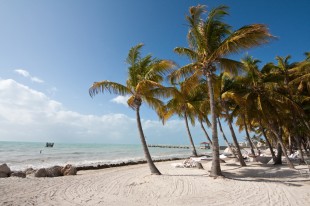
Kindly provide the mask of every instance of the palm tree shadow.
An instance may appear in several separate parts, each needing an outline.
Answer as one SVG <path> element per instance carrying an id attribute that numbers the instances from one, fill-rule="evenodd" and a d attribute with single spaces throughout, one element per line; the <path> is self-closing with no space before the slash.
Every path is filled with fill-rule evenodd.
<path id="1" fill-rule="evenodd" d="M 226 166 L 232 166 L 232 169 L 225 169 L 222 171 L 224 176 L 228 179 L 237 181 L 260 182 L 270 182 L 279 183 L 290 186 L 300 187 L 303 185 L 297 182 L 310 182 L 310 179 L 306 178 L 299 179 L 303 176 L 301 176 L 298 170 L 291 169 L 284 165 L 275 165 L 259 164 L 255 164 L 249 165 L 245 167 L 241 167 L 235 164 L 226 164 Z M 233 172 L 233 170 L 237 170 L 238 169 L 237 173 Z"/>

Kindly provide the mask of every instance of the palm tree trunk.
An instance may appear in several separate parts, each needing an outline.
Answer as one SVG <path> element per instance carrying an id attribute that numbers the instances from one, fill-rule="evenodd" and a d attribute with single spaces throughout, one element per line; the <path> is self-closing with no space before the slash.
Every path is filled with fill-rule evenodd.
<path id="1" fill-rule="evenodd" d="M 274 165 L 282 165 L 282 155 L 283 151 L 281 146 L 279 142 L 277 144 L 277 153 L 274 163 Z"/>
<path id="2" fill-rule="evenodd" d="M 160 171 L 157 168 L 154 163 L 152 159 L 149 151 L 148 148 L 144 135 L 141 122 L 139 111 L 140 107 L 138 106 L 136 110 L 136 116 L 138 128 L 140 136 L 140 138 L 143 148 L 145 157 L 149 166 L 151 173 L 151 174 L 160 175 L 161 175 Z"/>
<path id="3" fill-rule="evenodd" d="M 192 152 L 193 156 L 197 157 L 197 153 L 192 137 L 189 127 L 187 118 L 187 114 L 188 113 L 184 112 L 184 116 L 187 130 L 189 138 L 192 148 Z M 201 163 L 200 162 L 196 162 L 196 165 L 198 169 L 203 169 L 203 167 Z"/>
<path id="4" fill-rule="evenodd" d="M 229 149 L 232 153 L 232 154 L 235 158 L 235 154 L 234 151 L 231 147 L 223 131 L 221 123 L 219 118 L 217 118 L 217 119 L 221 133 L 222 133 L 223 138 L 227 145 Z"/>
<path id="5" fill-rule="evenodd" d="M 294 165 L 293 164 L 290 160 L 287 154 L 286 148 L 283 142 L 282 137 L 282 130 L 281 126 L 278 126 L 277 130 L 275 125 L 272 125 L 273 129 L 273 131 L 275 135 L 276 136 L 278 141 L 282 148 L 283 153 L 286 159 L 287 163 L 288 164 L 290 168 L 294 169 Z"/>
<path id="6" fill-rule="evenodd" d="M 293 152 L 292 139 L 290 133 L 288 137 L 289 142 L 289 146 L 288 150 L 289 148 L 289 153 L 290 155 L 294 153 Z"/>
<path id="7" fill-rule="evenodd" d="M 242 119 L 245 127 L 246 135 L 248 142 L 250 146 L 251 152 L 254 158 L 256 156 L 254 150 L 252 142 L 249 134 L 247 124 L 246 125 L 245 115 L 242 115 Z"/>
<path id="8" fill-rule="evenodd" d="M 212 141 L 209 136 L 204 126 L 203 127 L 203 123 L 200 119 L 200 124 L 202 129 L 204 132 L 206 136 L 206 137 L 210 143 L 212 147 Z"/>
<path id="9" fill-rule="evenodd" d="M 308 136 L 307 135 L 305 142 L 304 140 L 304 145 L 303 143 L 306 154 L 307 157 L 310 157 L 309 153 L 310 155 L 310 137 Z"/>
<path id="10" fill-rule="evenodd" d="M 276 161 L 276 157 L 270 142 L 268 138 L 267 137 L 265 130 L 262 125 L 260 121 L 260 123 L 261 129 L 266 142 L 269 148 L 274 162 Z"/>
<path id="11" fill-rule="evenodd" d="M 187 114 L 188 113 L 184 112 L 184 117 L 187 130 L 188 135 L 192 149 L 192 152 L 193 156 L 197 156 L 197 152 L 193 141 L 191 133 L 189 127 L 187 118 Z"/>
<path id="12" fill-rule="evenodd" d="M 214 93 L 212 80 L 211 77 L 211 72 L 206 72 L 205 77 L 206 75 L 208 86 L 208 87 L 210 102 L 211 118 L 212 120 L 211 121 L 212 127 L 211 125 L 212 131 L 212 155 L 213 153 L 212 164 L 210 174 L 210 176 L 215 177 L 219 176 L 223 176 L 222 172 L 221 171 L 219 153 L 219 146 L 217 130 L 216 114 L 215 107 Z"/>
<path id="13" fill-rule="evenodd" d="M 298 148 L 299 153 L 300 155 L 301 163 L 305 163 L 305 162 L 302 150 L 301 138 L 298 136 L 296 136 L 295 140 L 296 140 Z"/>
<path id="14" fill-rule="evenodd" d="M 241 166 L 246 166 L 246 164 L 243 158 L 239 144 L 233 128 L 232 123 L 229 118 L 229 115 L 228 110 L 225 104 L 224 107 L 225 111 L 228 124 L 229 128 L 231 132 L 232 138 L 235 146 L 237 150 L 237 153 L 239 161 Z"/>

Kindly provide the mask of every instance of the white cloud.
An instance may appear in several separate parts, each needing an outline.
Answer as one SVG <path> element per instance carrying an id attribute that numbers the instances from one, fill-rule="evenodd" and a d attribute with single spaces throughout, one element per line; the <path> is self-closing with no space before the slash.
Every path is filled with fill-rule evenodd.
<path id="1" fill-rule="evenodd" d="M 118 96 L 114 98 L 110 101 L 118 104 L 122 104 L 128 107 L 127 100 L 128 100 L 130 96 Z"/>
<path id="2" fill-rule="evenodd" d="M 29 72 L 25 70 L 21 69 L 16 69 L 15 72 L 25 77 L 30 79 L 32 81 L 38 83 L 42 83 L 45 82 L 37 77 L 31 76 Z"/>
<path id="3" fill-rule="evenodd" d="M 0 141 L 38 141 L 43 142 L 47 141 L 64 142 L 91 142 L 114 143 L 140 143 L 140 141 L 135 117 L 130 117 L 123 114 L 111 114 L 99 116 L 93 115 L 85 115 L 65 109 L 61 103 L 53 100 L 48 97 L 43 93 L 34 90 L 11 79 L 0 80 Z M 188 142 L 183 121 L 169 121 L 164 127 L 160 121 L 142 120 L 145 135 L 150 143 L 167 144 L 176 142 L 180 144 L 182 143 L 187 144 Z"/>
<path id="4" fill-rule="evenodd" d="M 15 72 L 25 77 L 29 77 L 30 76 L 29 72 L 25 71 L 27 70 L 18 69 L 16 70 L 15 71 Z"/>
<path id="5" fill-rule="evenodd" d="M 44 81 L 36 77 L 31 77 L 31 81 L 39 83 L 44 83 Z"/>

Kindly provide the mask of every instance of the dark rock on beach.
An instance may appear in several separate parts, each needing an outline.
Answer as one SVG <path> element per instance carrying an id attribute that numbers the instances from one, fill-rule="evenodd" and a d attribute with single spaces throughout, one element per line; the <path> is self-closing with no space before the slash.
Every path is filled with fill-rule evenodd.
<path id="1" fill-rule="evenodd" d="M 32 168 L 28 168 L 23 172 L 27 173 L 25 174 L 28 175 L 32 174 L 36 172 L 37 171 Z"/>
<path id="2" fill-rule="evenodd" d="M 54 167 L 46 168 L 41 168 L 35 172 L 35 177 L 52 177 L 63 176 L 61 171 L 62 169 L 62 167 L 60 166 L 52 166 Z"/>
<path id="3" fill-rule="evenodd" d="M 77 174 L 77 170 L 76 167 L 73 166 L 69 164 L 67 165 L 63 168 L 62 167 L 61 171 L 64 176 L 71 175 L 75 175 Z"/>
<path id="4" fill-rule="evenodd" d="M 45 168 L 42 168 L 38 169 L 35 173 L 35 177 L 47 177 L 47 173 Z"/>
<path id="5" fill-rule="evenodd" d="M 0 178 L 2 178 L 9 177 L 11 173 L 11 171 L 9 167 L 8 168 L 7 164 L 4 164 L 0 165 Z"/>
<path id="6" fill-rule="evenodd" d="M 26 178 L 26 173 L 21 171 L 14 171 L 11 173 L 11 177 L 15 177 Z"/>

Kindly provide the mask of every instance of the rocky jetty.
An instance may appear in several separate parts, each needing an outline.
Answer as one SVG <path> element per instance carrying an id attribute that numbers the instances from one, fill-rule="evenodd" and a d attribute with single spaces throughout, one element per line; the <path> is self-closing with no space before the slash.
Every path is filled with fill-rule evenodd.
<path id="1" fill-rule="evenodd" d="M 32 169 L 34 168 L 29 168 L 24 171 L 11 171 L 11 169 L 6 165 L 8 164 L 3 164 L 1 165 L 0 166 L 0 178 L 12 177 L 16 177 L 25 178 L 27 175 L 34 174 L 35 177 L 56 177 L 61 176 L 76 175 L 77 173 L 77 168 L 69 164 L 64 167 L 59 166 L 55 166 L 48 168 L 41 168 L 37 170 Z"/>

